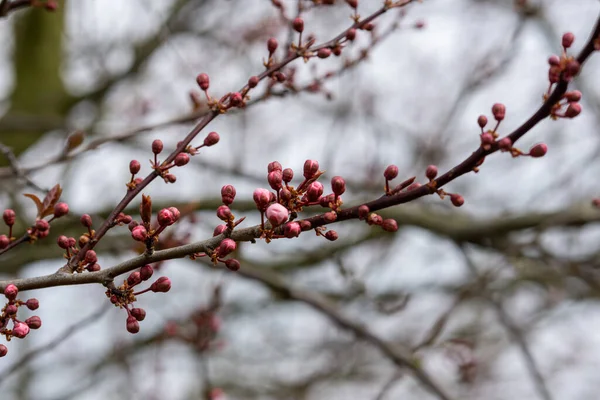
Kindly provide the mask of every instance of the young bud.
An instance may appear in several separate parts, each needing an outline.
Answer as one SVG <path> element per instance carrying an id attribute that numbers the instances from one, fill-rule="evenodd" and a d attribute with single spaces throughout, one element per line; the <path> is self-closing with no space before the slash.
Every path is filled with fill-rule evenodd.
<path id="1" fill-rule="evenodd" d="M 323 213 L 323 217 L 326 223 L 332 223 L 336 221 L 337 219 L 337 214 L 335 211 L 331 211 L 324 214 Z"/>
<path id="2" fill-rule="evenodd" d="M 311 179 L 319 170 L 319 165 L 317 161 L 313 160 L 306 160 L 304 164 L 303 170 L 303 174 L 306 179 Z"/>
<path id="3" fill-rule="evenodd" d="M 0 357 L 3 357 L 7 355 L 8 349 L 5 345 L 1 344 L 0 345 Z"/>
<path id="4" fill-rule="evenodd" d="M 312 229 L 312 225 L 309 221 L 303 220 L 302 220 L 298 222 L 300 225 L 302 231 L 307 231 L 311 229 Z"/>
<path id="5" fill-rule="evenodd" d="M 230 99 L 230 105 L 234 107 L 239 107 L 243 105 L 243 98 L 240 92 L 235 92 L 231 94 Z"/>
<path id="6" fill-rule="evenodd" d="M 464 203 L 464 199 L 461 195 L 457 194 L 451 194 L 450 197 L 452 204 L 456 207 L 461 207 Z"/>
<path id="7" fill-rule="evenodd" d="M 86 267 L 86 269 L 90 272 L 95 272 L 100 271 L 101 267 L 98 263 L 93 263 L 95 264 L 88 264 Z"/>
<path id="8" fill-rule="evenodd" d="M 383 229 L 384 230 L 388 232 L 396 232 L 398 229 L 398 225 L 396 220 L 392 219 L 384 219 L 382 225 L 381 225 Z"/>
<path id="9" fill-rule="evenodd" d="M 133 228 L 132 233 L 132 238 L 137 241 L 142 242 L 144 242 L 147 238 L 147 230 L 141 225 L 140 225 Z"/>
<path id="10" fill-rule="evenodd" d="M 230 185 L 226 185 L 222 187 L 221 191 L 221 195 L 223 204 L 227 205 L 231 205 L 233 202 L 235 198 L 236 194 L 236 190 L 234 186 Z"/>
<path id="11" fill-rule="evenodd" d="M 69 240 L 66 236 L 62 235 L 60 235 L 57 239 L 57 244 L 58 244 L 60 248 L 65 249 L 69 248 Z"/>
<path id="12" fill-rule="evenodd" d="M 355 9 L 358 7 L 358 0 L 346 0 L 346 3 L 351 7 Z"/>
<path id="13" fill-rule="evenodd" d="M 134 231 L 132 230 L 140 224 L 136 221 L 132 220 L 128 225 L 128 229 L 131 231 Z"/>
<path id="14" fill-rule="evenodd" d="M 546 144 L 542 143 L 541 143 L 534 146 L 530 149 L 529 154 L 531 157 L 538 158 L 542 157 L 546 154 L 548 149 Z"/>
<path id="15" fill-rule="evenodd" d="M 39 308 L 39 302 L 38 300 L 34 298 L 31 298 L 27 300 L 25 304 L 28 309 L 33 311 Z"/>
<path id="16" fill-rule="evenodd" d="M 97 256 L 96 252 L 93 250 L 88 250 L 85 255 L 84 261 L 89 264 L 94 263 L 96 263 L 98 259 Z"/>
<path id="17" fill-rule="evenodd" d="M 580 114 L 582 110 L 582 108 L 580 104 L 575 102 L 571 102 L 565 112 L 565 117 L 569 118 L 573 118 Z"/>
<path id="18" fill-rule="evenodd" d="M 367 218 L 370 211 L 368 206 L 364 205 L 360 205 L 358 209 L 358 216 L 360 220 L 364 220 Z"/>
<path id="19" fill-rule="evenodd" d="M 480 135 L 481 142 L 481 146 L 486 150 L 489 150 L 491 146 L 495 141 L 494 137 L 493 136 L 490 132 L 486 132 Z"/>
<path id="20" fill-rule="evenodd" d="M 292 196 L 292 195 L 291 191 L 284 187 L 283 187 L 280 192 L 280 198 L 285 202 L 291 200 Z"/>
<path id="21" fill-rule="evenodd" d="M 284 236 L 287 238 L 292 238 L 297 237 L 299 236 L 301 232 L 301 228 L 299 223 L 295 222 L 289 222 L 291 223 L 287 223 L 284 227 Z"/>
<path id="22" fill-rule="evenodd" d="M 568 48 L 572 45 L 575 39 L 574 33 L 568 32 L 564 34 L 562 38 L 562 44 L 563 48 L 567 49 Z"/>
<path id="23" fill-rule="evenodd" d="M 254 191 L 253 196 L 254 201 L 256 204 L 258 209 L 262 211 L 265 210 L 269 203 L 271 198 L 270 193 L 267 189 L 259 188 Z"/>
<path id="24" fill-rule="evenodd" d="M 247 83 L 249 88 L 255 88 L 258 84 L 260 80 L 259 79 L 257 76 L 253 76 L 249 78 L 248 83 Z"/>
<path id="25" fill-rule="evenodd" d="M 4 311 L 8 316 L 12 316 L 16 315 L 18 311 L 18 307 L 14 304 L 9 304 L 5 307 Z"/>
<path id="26" fill-rule="evenodd" d="M 272 55 L 276 50 L 278 46 L 278 42 L 277 39 L 273 38 L 269 38 L 267 42 L 267 46 L 269 53 L 270 54 Z"/>
<path id="27" fill-rule="evenodd" d="M 350 28 L 346 34 L 346 39 L 349 41 L 353 41 L 356 37 L 356 29 L 352 28 L 351 30 Z"/>
<path id="28" fill-rule="evenodd" d="M 91 216 L 87 214 L 83 214 L 80 219 L 80 221 L 84 227 L 89 228 L 91 228 L 92 224 L 92 220 Z"/>
<path id="29" fill-rule="evenodd" d="M 281 170 L 280 169 L 278 170 L 274 170 L 268 173 L 268 182 L 271 188 L 277 191 L 282 188 L 283 174 Z"/>
<path id="30" fill-rule="evenodd" d="M 152 152 L 156 155 L 160 154 L 162 152 L 164 145 L 163 147 L 163 143 L 160 139 L 156 139 L 152 142 L 151 149 L 152 147 Z"/>
<path id="31" fill-rule="evenodd" d="M 288 220 L 289 214 L 288 210 L 280 204 L 276 203 L 270 205 L 266 210 L 266 216 L 269 221 L 273 227 L 276 227 L 283 224 Z"/>
<path id="32" fill-rule="evenodd" d="M 380 215 L 373 213 L 371 213 L 367 218 L 367 223 L 370 225 L 382 225 L 383 221 L 383 219 Z"/>
<path id="33" fill-rule="evenodd" d="M 429 165 L 426 170 L 426 177 L 430 180 L 434 180 L 438 173 L 438 170 L 436 166 L 434 165 Z"/>
<path id="34" fill-rule="evenodd" d="M 548 62 L 550 66 L 559 66 L 560 64 L 560 59 L 557 55 L 553 55 L 549 57 Z"/>
<path id="35" fill-rule="evenodd" d="M 302 18 L 298 17 L 293 20 L 293 27 L 296 32 L 301 33 L 303 32 L 304 28 L 304 22 Z"/>
<path id="36" fill-rule="evenodd" d="M 10 242 L 10 240 L 7 236 L 3 234 L 4 235 L 0 235 L 0 249 L 3 249 L 9 246 Z"/>
<path id="37" fill-rule="evenodd" d="M 171 282 L 169 278 L 165 277 L 160 277 L 151 285 L 150 290 L 153 292 L 167 292 L 170 290 L 171 286 Z"/>
<path id="38" fill-rule="evenodd" d="M 140 268 L 140 276 L 143 282 L 149 279 L 153 274 L 153 269 L 151 265 L 147 264 Z"/>
<path id="39" fill-rule="evenodd" d="M 179 167 L 186 165 L 188 162 L 189 164 L 190 159 L 188 154 L 182 152 L 177 155 L 174 160 L 174 164 Z"/>
<path id="40" fill-rule="evenodd" d="M 213 237 L 217 236 L 221 234 L 227 230 L 227 225 L 223 224 L 216 226 L 213 232 Z"/>
<path id="41" fill-rule="evenodd" d="M 208 90 L 210 82 L 209 81 L 209 77 L 206 73 L 202 73 L 198 75 L 196 79 L 197 83 L 201 89 L 201 90 L 205 91 Z"/>
<path id="42" fill-rule="evenodd" d="M 177 177 L 175 175 L 171 174 L 166 174 L 164 177 L 165 180 L 169 183 L 175 183 L 177 179 Z"/>
<path id="43" fill-rule="evenodd" d="M 35 224 L 35 227 L 38 232 L 45 232 L 49 230 L 50 228 L 50 227 L 49 223 L 45 220 L 37 220 Z"/>
<path id="44" fill-rule="evenodd" d="M 497 103 L 492 106 L 492 113 L 494 117 L 497 121 L 501 121 L 505 118 L 506 108 L 503 104 L 499 103 Z"/>
<path id="45" fill-rule="evenodd" d="M 140 170 L 141 169 L 141 165 L 139 161 L 135 160 L 131 160 L 129 166 L 130 173 L 133 175 L 137 174 Z"/>
<path id="46" fill-rule="evenodd" d="M 206 137 L 203 144 L 208 147 L 212 146 L 218 143 L 220 139 L 220 137 L 217 132 L 210 132 Z"/>
<path id="47" fill-rule="evenodd" d="M 164 208 L 165 209 L 161 209 L 157 215 L 157 219 L 160 226 L 168 226 L 172 225 L 175 221 L 175 218 L 170 209 Z"/>
<path id="48" fill-rule="evenodd" d="M 218 218 L 226 222 L 231 221 L 235 218 L 234 217 L 229 207 L 225 205 L 222 205 L 217 208 L 217 212 L 216 214 Z"/>
<path id="49" fill-rule="evenodd" d="M 69 210 L 69 208 L 67 204 L 63 202 L 59 202 L 61 203 L 57 203 L 54 207 L 54 218 L 59 218 L 63 216 L 68 214 Z"/>
<path id="50" fill-rule="evenodd" d="M 6 209 L 3 213 L 3 219 L 6 225 L 10 227 L 10 226 L 14 225 L 16 217 L 16 216 L 15 212 L 11 209 Z"/>
<path id="51" fill-rule="evenodd" d="M 338 176 L 334 176 L 331 181 L 332 190 L 335 195 L 340 196 L 345 192 L 346 188 L 345 180 L 342 177 Z"/>
<path id="52" fill-rule="evenodd" d="M 231 239 L 227 238 L 220 243 L 216 250 L 219 257 L 224 257 L 229 254 L 236 250 L 237 245 L 235 241 Z"/>
<path id="53" fill-rule="evenodd" d="M 139 323 L 135 317 L 133 316 L 129 316 L 126 321 L 126 328 L 128 332 L 134 334 L 138 333 L 140 328 Z"/>
<path id="54" fill-rule="evenodd" d="M 274 162 L 270 162 L 267 167 L 267 172 L 270 173 L 274 171 L 282 171 L 282 164 L 277 161 L 272 161 Z"/>
<path id="55" fill-rule="evenodd" d="M 333 203 L 335 200 L 335 195 L 333 194 L 329 194 L 331 195 L 323 196 L 319 199 L 319 203 L 321 207 L 328 208 L 330 207 L 330 203 Z"/>
<path id="56" fill-rule="evenodd" d="M 331 50 L 328 48 L 321 48 L 317 53 L 317 57 L 323 59 L 328 58 L 331 54 Z"/>
<path id="57" fill-rule="evenodd" d="M 384 176 L 386 180 L 390 181 L 396 178 L 398 175 L 399 170 L 397 166 L 395 165 L 390 165 L 385 169 L 384 174 Z"/>
<path id="58" fill-rule="evenodd" d="M 131 287 L 136 286 L 142 282 L 141 275 L 142 274 L 138 271 L 133 271 L 127 278 L 127 282 L 130 288 Z"/>
<path id="59" fill-rule="evenodd" d="M 227 259 L 225 262 L 226 267 L 230 270 L 234 272 L 238 271 L 239 270 L 241 266 L 240 262 L 236 259 Z"/>
<path id="60" fill-rule="evenodd" d="M 310 184 L 307 190 L 306 194 L 309 201 L 312 202 L 318 201 L 320 197 L 323 193 L 324 189 L 323 185 L 320 182 L 316 181 Z"/>
<path id="61" fill-rule="evenodd" d="M 338 235 L 336 231 L 332 230 L 330 230 L 326 232 L 324 236 L 325 236 L 326 239 L 330 241 L 334 241 L 338 239 Z"/>
<path id="62" fill-rule="evenodd" d="M 27 336 L 27 335 L 30 331 L 30 330 L 29 326 L 25 323 L 21 322 L 16 322 L 14 325 L 12 332 L 13 336 L 14 336 L 21 339 Z"/>
<path id="63" fill-rule="evenodd" d="M 138 321 L 142 321 L 145 319 L 146 315 L 146 313 L 144 309 L 140 308 L 132 308 L 130 312 L 131 312 L 131 316 L 132 316 Z"/>
<path id="64" fill-rule="evenodd" d="M 580 101 L 582 97 L 582 93 L 578 90 L 573 90 L 573 91 L 566 92 L 564 96 L 568 102 L 576 102 Z"/>
<path id="65" fill-rule="evenodd" d="M 292 181 L 294 174 L 292 169 L 291 168 L 288 168 L 284 169 L 282 174 L 282 178 L 285 183 L 288 183 Z"/>
<path id="66" fill-rule="evenodd" d="M 478 124 L 482 129 L 486 126 L 488 121 L 486 116 L 484 115 L 480 115 L 477 120 Z"/>
<path id="67" fill-rule="evenodd" d="M 33 316 L 28 318 L 24 321 L 30 329 L 38 329 L 41 327 L 42 323 L 42 322 L 39 316 Z"/>
<path id="68" fill-rule="evenodd" d="M 512 142 L 510 138 L 508 137 L 504 137 L 506 138 L 502 138 L 498 143 L 499 149 L 502 151 L 509 151 L 512 147 Z"/>

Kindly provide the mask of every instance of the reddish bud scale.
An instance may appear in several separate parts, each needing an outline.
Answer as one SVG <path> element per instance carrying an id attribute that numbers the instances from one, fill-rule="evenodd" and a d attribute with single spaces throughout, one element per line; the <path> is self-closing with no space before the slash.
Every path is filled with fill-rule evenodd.
<path id="1" fill-rule="evenodd" d="M 548 62 L 550 66 L 559 66 L 560 64 L 560 59 L 557 55 L 553 55 L 549 57 Z"/>
<path id="2" fill-rule="evenodd" d="M 204 140 L 204 146 L 210 147 L 218 143 L 220 139 L 220 137 L 217 132 L 210 132 Z"/>
<path id="3" fill-rule="evenodd" d="M 346 0 L 346 3 L 351 7 L 355 9 L 358 7 L 358 0 Z"/>
<path id="4" fill-rule="evenodd" d="M 196 79 L 197 83 L 201 89 L 201 90 L 205 91 L 208 90 L 210 84 L 209 77 L 206 73 L 202 73 L 198 75 Z"/>
<path id="5" fill-rule="evenodd" d="M 323 216 L 325 222 L 328 223 L 332 223 L 336 221 L 337 219 L 337 213 L 333 211 L 332 211 L 325 213 Z"/>
<path id="6" fill-rule="evenodd" d="M 165 208 L 166 209 L 161 209 L 157 215 L 157 219 L 160 226 L 168 226 L 172 225 L 175 221 L 175 218 L 173 214 L 170 210 Z"/>
<path id="7" fill-rule="evenodd" d="M 580 101 L 582 97 L 582 93 L 578 90 L 576 90 L 572 91 L 566 92 L 564 96 L 567 101 L 572 102 L 576 102 Z"/>
<path id="8" fill-rule="evenodd" d="M 234 92 L 230 97 L 230 102 L 231 106 L 235 107 L 239 107 L 243 105 L 243 98 L 240 92 Z"/>
<path id="9" fill-rule="evenodd" d="M 284 188 L 281 189 L 280 194 L 280 198 L 285 202 L 289 201 L 292 197 L 292 194 L 290 190 L 289 190 L 284 187 Z"/>
<path id="10" fill-rule="evenodd" d="M 8 304 L 5 308 L 5 313 L 10 316 L 15 316 L 18 311 L 18 309 L 16 305 L 12 304 Z"/>
<path id="11" fill-rule="evenodd" d="M 6 209 L 3 213 L 3 219 L 6 225 L 10 227 L 10 226 L 14 225 L 16 217 L 16 213 L 11 209 Z"/>

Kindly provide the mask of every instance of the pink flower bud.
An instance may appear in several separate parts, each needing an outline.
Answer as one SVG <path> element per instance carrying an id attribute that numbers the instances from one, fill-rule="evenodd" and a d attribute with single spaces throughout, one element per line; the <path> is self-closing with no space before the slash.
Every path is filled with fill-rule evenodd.
<path id="1" fill-rule="evenodd" d="M 7 355 L 8 349 L 5 345 L 1 344 L 0 345 L 0 357 L 3 357 Z"/>
<path id="2" fill-rule="evenodd" d="M 34 298 L 31 298 L 27 300 L 25 304 L 28 309 L 33 311 L 39 308 L 39 302 L 38 300 Z"/>
<path id="3" fill-rule="evenodd" d="M 10 209 L 6 209 L 3 213 L 3 219 L 6 225 L 10 227 L 10 226 L 14 225 L 16 217 L 14 210 Z"/>
<path id="4" fill-rule="evenodd" d="M 0 235 L 0 249 L 3 249 L 9 246 L 10 242 L 10 240 L 7 236 L 3 234 L 4 235 Z"/>
<path id="5" fill-rule="evenodd" d="M 175 218 L 170 209 L 164 208 L 165 209 L 161 209 L 157 215 L 157 219 L 160 226 L 168 226 L 172 225 L 175 221 Z"/>
<path id="6" fill-rule="evenodd" d="M 132 308 L 130 312 L 131 312 L 131 316 L 132 316 L 138 321 L 142 321 L 145 319 L 146 315 L 146 313 L 144 309 L 140 308 Z"/>
<path id="7" fill-rule="evenodd" d="M 329 208 L 332 202 L 333 203 L 335 200 L 335 195 L 333 194 L 329 194 L 331 195 L 323 196 L 319 199 L 319 205 L 325 208 Z"/>
<path id="8" fill-rule="evenodd" d="M 560 64 L 560 59 L 557 55 L 553 55 L 549 57 L 548 62 L 550 66 L 559 66 Z"/>
<path id="9" fill-rule="evenodd" d="M 573 118 L 580 114 L 582 110 L 582 108 L 580 104 L 575 102 L 571 102 L 565 112 L 565 117 L 569 118 Z"/>
<path id="10" fill-rule="evenodd" d="M 353 29 L 349 29 L 346 34 L 346 39 L 349 41 L 353 41 L 356 37 L 356 29 L 352 28 Z"/>
<path id="11" fill-rule="evenodd" d="M 35 224 L 35 228 L 40 232 L 44 232 L 49 230 L 50 226 L 48 222 L 45 220 L 37 220 Z"/>
<path id="12" fill-rule="evenodd" d="M 319 170 L 319 165 L 317 161 L 313 160 L 306 160 L 304 164 L 303 173 L 304 177 L 307 179 L 311 179 Z"/>
<path id="13" fill-rule="evenodd" d="M 371 213 L 367 218 L 367 223 L 370 225 L 382 225 L 383 221 L 383 219 L 380 215 L 373 213 Z"/>
<path id="14" fill-rule="evenodd" d="M 132 238 L 137 241 L 142 242 L 146 240 L 147 238 L 147 230 L 141 225 L 137 225 L 132 231 Z"/>
<path id="15" fill-rule="evenodd" d="M 579 73 L 581 66 L 579 62 L 575 60 L 571 60 L 567 63 L 566 68 L 566 74 L 571 77 L 576 75 Z"/>
<path id="16" fill-rule="evenodd" d="M 512 140 L 508 137 L 504 137 L 506 138 L 502 138 L 498 143 L 498 145 L 501 151 L 509 151 L 512 147 Z"/>
<path id="17" fill-rule="evenodd" d="M 139 271 L 134 271 L 128 276 L 127 281 L 129 287 L 133 287 L 133 286 L 137 285 L 142 282 L 141 275 Z"/>
<path id="18" fill-rule="evenodd" d="M 169 278 L 167 277 L 160 277 L 151 285 L 150 290 L 153 292 L 167 292 L 170 290 L 171 286 L 171 282 Z"/>
<path id="19" fill-rule="evenodd" d="M 434 165 L 429 165 L 426 170 L 426 174 L 425 174 L 428 179 L 430 180 L 434 180 L 438 173 L 438 170 L 436 166 Z"/>
<path id="20" fill-rule="evenodd" d="M 17 337 L 22 339 L 22 338 L 26 337 L 30 330 L 29 326 L 25 323 L 21 322 L 16 322 L 14 325 L 12 332 L 13 336 Z"/>
<path id="21" fill-rule="evenodd" d="M 262 211 L 265 210 L 269 203 L 271 199 L 270 193 L 267 189 L 259 188 L 254 191 L 253 196 L 254 201 L 256 204 L 258 209 Z"/>
<path id="22" fill-rule="evenodd" d="M 304 28 L 304 22 L 302 18 L 298 17 L 293 20 L 293 28 L 296 32 L 301 33 L 303 32 Z"/>
<path id="23" fill-rule="evenodd" d="M 574 90 L 566 93 L 565 93 L 564 97 L 570 102 L 576 102 L 580 101 L 582 97 L 582 93 L 578 90 Z"/>
<path id="24" fill-rule="evenodd" d="M 37 233 L 37 237 L 38 239 L 42 239 L 48 236 L 49 234 L 49 230 L 44 230 L 46 231 L 38 231 Z"/>
<path id="25" fill-rule="evenodd" d="M 275 190 L 278 190 L 282 188 L 282 186 L 283 174 L 281 170 L 274 170 L 268 173 L 268 182 L 271 188 Z"/>
<path id="26" fill-rule="evenodd" d="M 134 334 L 138 333 L 140 328 L 139 323 L 134 316 L 129 316 L 126 321 L 126 328 L 128 332 Z"/>
<path id="27" fill-rule="evenodd" d="M 133 175 L 137 174 L 140 170 L 141 169 L 141 165 L 139 161 L 135 160 L 131 160 L 129 166 L 130 173 Z"/>
<path id="28" fill-rule="evenodd" d="M 189 154 L 181 152 L 183 153 L 180 153 L 175 157 L 174 162 L 175 165 L 180 167 L 186 165 L 190 160 Z"/>
<path id="29" fill-rule="evenodd" d="M 276 50 L 278 46 L 278 41 L 274 38 L 270 38 L 267 42 L 267 47 L 270 54 L 273 54 Z"/>
<path id="30" fill-rule="evenodd" d="M 68 214 L 69 210 L 69 208 L 67 204 L 63 202 L 59 202 L 61 203 L 57 203 L 54 207 L 54 218 L 59 218 L 63 216 Z"/>
<path id="31" fill-rule="evenodd" d="M 69 240 L 66 236 L 62 235 L 60 235 L 57 239 L 57 243 L 60 248 L 65 249 L 69 248 Z"/>
<path id="32" fill-rule="evenodd" d="M 299 236 L 301 232 L 301 228 L 299 223 L 295 222 L 289 222 L 291 223 L 287 223 L 284 227 L 284 236 L 287 238 L 292 238 L 297 237 Z"/>
<path id="33" fill-rule="evenodd" d="M 546 154 L 548 149 L 546 144 L 542 143 L 541 143 L 534 146 L 530 149 L 529 154 L 532 157 L 537 158 L 542 157 Z"/>
<path id="34" fill-rule="evenodd" d="M 140 268 L 140 276 L 143 282 L 149 279 L 150 279 L 153 274 L 153 269 L 151 265 L 147 264 Z"/>
<path id="35" fill-rule="evenodd" d="M 86 267 L 86 269 L 90 272 L 95 272 L 100 271 L 101 267 L 98 263 L 93 263 L 95 264 L 88 264 Z"/>
<path id="36" fill-rule="evenodd" d="M 14 316 L 18 311 L 18 307 L 14 304 L 8 304 L 7 306 L 6 304 L 5 310 L 4 310 L 6 314 L 10 316 Z"/>
<path id="37" fill-rule="evenodd" d="M 196 79 L 197 83 L 201 89 L 201 90 L 205 91 L 208 90 L 210 82 L 209 81 L 209 77 L 206 73 L 202 73 L 198 75 Z"/>
<path id="38" fill-rule="evenodd" d="M 272 161 L 274 162 L 270 162 L 267 167 L 267 172 L 270 173 L 274 171 L 282 171 L 282 164 L 277 161 Z"/>
<path id="39" fill-rule="evenodd" d="M 337 213 L 333 211 L 331 211 L 324 214 L 323 217 L 326 223 L 332 223 L 336 221 L 337 219 Z"/>
<path id="40" fill-rule="evenodd" d="M 227 225 L 223 224 L 221 224 L 216 227 L 213 232 L 213 237 L 221 234 L 227 230 Z"/>
<path id="41" fill-rule="evenodd" d="M 225 205 L 222 205 L 218 207 L 217 212 L 217 217 L 223 221 L 227 222 L 228 221 L 233 220 L 234 217 L 229 207 Z"/>
<path id="42" fill-rule="evenodd" d="M 568 32 L 564 34 L 562 38 L 562 46 L 566 49 L 570 47 L 573 43 L 575 39 L 574 33 Z"/>
<path id="43" fill-rule="evenodd" d="M 307 231 L 311 229 L 312 228 L 312 224 L 308 221 L 306 220 L 302 220 L 298 222 L 300 225 L 302 231 Z"/>
<path id="44" fill-rule="evenodd" d="M 294 174 L 292 169 L 291 168 L 288 168 L 284 169 L 282 174 L 282 178 L 285 183 L 288 183 L 292 181 Z"/>
<path id="45" fill-rule="evenodd" d="M 87 264 L 88 262 L 88 264 L 97 262 L 97 255 L 95 251 L 93 250 L 88 250 L 85 255 L 85 257 L 84 259 Z"/>
<path id="46" fill-rule="evenodd" d="M 367 218 L 370 211 L 368 206 L 364 205 L 360 205 L 358 209 L 358 216 L 360 220 L 364 220 Z"/>
<path id="47" fill-rule="evenodd" d="M 310 184 L 307 190 L 306 194 L 309 201 L 312 202 L 318 201 L 318 200 L 323 193 L 324 189 L 323 185 L 320 182 L 316 181 Z"/>
<path id="48" fill-rule="evenodd" d="M 235 241 L 231 239 L 227 238 L 222 241 L 221 242 L 217 248 L 217 252 L 219 257 L 223 257 L 231 253 L 235 250 L 237 246 Z"/>
<path id="49" fill-rule="evenodd" d="M 156 139 L 152 142 L 151 149 L 152 147 L 152 152 L 156 155 L 160 154 L 162 152 L 164 145 L 163 147 L 163 143 L 160 139 Z"/>
<path id="50" fill-rule="evenodd" d="M 206 137 L 203 144 L 208 147 L 212 146 L 218 143 L 220 139 L 220 137 L 217 132 L 210 132 Z"/>
<path id="51" fill-rule="evenodd" d="M 390 181 L 396 178 L 398 175 L 399 170 L 397 166 L 395 165 L 390 165 L 385 169 L 384 174 L 384 176 L 386 180 Z"/>
<path id="52" fill-rule="evenodd" d="M 175 175 L 171 174 L 166 174 L 164 177 L 165 181 L 169 183 L 175 183 L 177 179 Z"/>
<path id="53" fill-rule="evenodd" d="M 506 108 L 503 104 L 499 103 L 497 103 L 492 106 L 492 113 L 494 117 L 497 121 L 501 121 L 505 118 Z"/>
<path id="54" fill-rule="evenodd" d="M 92 220 L 91 216 L 87 214 L 83 214 L 80 219 L 80 221 L 84 227 L 89 228 L 91 228 L 92 224 Z"/>
<path id="55" fill-rule="evenodd" d="M 342 177 L 338 176 L 334 176 L 331 181 L 332 189 L 333 193 L 338 196 L 340 196 L 345 192 L 346 188 L 345 180 Z"/>
<path id="56" fill-rule="evenodd" d="M 285 202 L 291 200 L 292 196 L 292 195 L 291 191 L 284 187 L 283 187 L 280 192 L 280 198 Z"/>
<path id="57" fill-rule="evenodd" d="M 317 53 L 317 57 L 323 59 L 328 58 L 331 54 L 331 50 L 328 48 L 321 48 Z"/>
<path id="58" fill-rule="evenodd" d="M 396 220 L 392 219 L 385 219 L 381 225 L 383 229 L 384 230 L 388 232 L 396 232 L 398 229 L 398 225 Z"/>
<path id="59" fill-rule="evenodd" d="M 181 215 L 179 210 L 175 207 L 168 207 L 167 209 L 172 213 L 174 221 L 175 222 L 179 220 L 180 216 Z"/>
<path id="60" fill-rule="evenodd" d="M 259 79 L 257 76 L 253 76 L 249 78 L 248 83 L 247 83 L 249 88 L 255 88 L 258 84 L 260 80 Z"/>
<path id="61" fill-rule="evenodd" d="M 330 241 L 334 241 L 338 239 L 338 235 L 336 231 L 332 230 L 330 230 L 325 233 L 325 238 Z"/>
<path id="62" fill-rule="evenodd" d="M 266 216 L 269 221 L 273 227 L 277 227 L 277 226 L 281 225 L 287 221 L 289 216 L 288 210 L 281 204 L 276 203 L 270 205 L 266 210 Z"/>
<path id="63" fill-rule="evenodd" d="M 455 207 L 459 207 L 463 205 L 464 203 L 464 197 L 458 194 L 451 194 L 450 197 L 452 203 Z"/>
<path id="64" fill-rule="evenodd" d="M 221 191 L 221 195 L 223 204 L 228 205 L 232 204 L 235 198 L 236 194 L 236 190 L 234 186 L 230 185 L 226 185 L 222 187 Z"/>
<path id="65" fill-rule="evenodd" d="M 30 329 L 38 329 L 41 327 L 42 323 L 42 322 L 39 316 L 33 316 L 26 319 L 25 322 Z"/>
<path id="66" fill-rule="evenodd" d="M 486 132 L 480 135 L 481 142 L 481 146 L 486 150 L 490 150 L 491 146 L 495 141 L 494 137 L 493 136 L 490 132 Z"/>
<path id="67" fill-rule="evenodd" d="M 226 267 L 230 270 L 234 272 L 239 270 L 241 266 L 240 262 L 236 259 L 227 259 L 225 262 Z"/>
<path id="68" fill-rule="evenodd" d="M 488 120 L 486 116 L 484 115 L 480 115 L 477 121 L 479 126 L 483 129 L 487 124 Z"/>
<path id="69" fill-rule="evenodd" d="M 68 238 L 68 243 L 69 247 L 74 247 L 76 243 L 76 242 L 75 238 L 71 237 Z"/>
<path id="70" fill-rule="evenodd" d="M 128 229 L 131 231 L 134 231 L 132 230 L 140 224 L 136 221 L 132 220 L 128 225 Z"/>

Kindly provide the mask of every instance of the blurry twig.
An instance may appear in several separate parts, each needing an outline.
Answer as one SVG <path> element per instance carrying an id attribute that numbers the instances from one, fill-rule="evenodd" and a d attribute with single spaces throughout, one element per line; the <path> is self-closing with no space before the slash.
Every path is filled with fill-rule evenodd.
<path id="1" fill-rule="evenodd" d="M 20 167 L 17 158 L 13 152 L 11 148 L 0 142 L 0 152 L 5 156 L 9 163 L 9 167 L 12 171 L 14 175 L 26 182 L 27 185 L 41 192 L 46 193 L 49 191 L 41 187 L 31 180 L 27 175 Z"/>

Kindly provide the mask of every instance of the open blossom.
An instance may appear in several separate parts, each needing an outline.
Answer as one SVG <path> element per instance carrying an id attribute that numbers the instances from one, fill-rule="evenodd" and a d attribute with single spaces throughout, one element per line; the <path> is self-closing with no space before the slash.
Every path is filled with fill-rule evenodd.
<path id="1" fill-rule="evenodd" d="M 281 204 L 276 203 L 269 206 L 266 211 L 266 216 L 270 223 L 275 227 L 280 225 L 284 223 L 288 220 L 288 210 Z"/>

